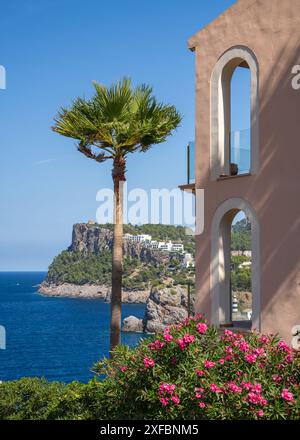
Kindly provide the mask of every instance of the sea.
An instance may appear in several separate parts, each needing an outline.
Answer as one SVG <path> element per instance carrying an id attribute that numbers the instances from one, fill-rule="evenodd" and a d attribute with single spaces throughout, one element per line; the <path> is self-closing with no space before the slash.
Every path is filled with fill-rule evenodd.
<path id="1" fill-rule="evenodd" d="M 101 300 L 45 297 L 37 293 L 38 286 L 46 277 L 46 272 L 0 272 L 0 328 L 2 335 L 5 328 L 6 340 L 6 349 L 0 349 L 0 381 L 6 381 L 18 379 L 22 377 L 43 377 L 51 381 L 70 382 L 76 380 L 86 383 L 94 376 L 91 369 L 95 362 L 108 355 L 109 343 L 109 331 L 110 305 Z M 123 304 L 123 317 L 132 315 L 143 318 L 145 306 L 140 304 Z M 122 333 L 122 343 L 131 346 L 137 345 L 140 339 L 147 336 L 142 334 L 130 333 Z"/>

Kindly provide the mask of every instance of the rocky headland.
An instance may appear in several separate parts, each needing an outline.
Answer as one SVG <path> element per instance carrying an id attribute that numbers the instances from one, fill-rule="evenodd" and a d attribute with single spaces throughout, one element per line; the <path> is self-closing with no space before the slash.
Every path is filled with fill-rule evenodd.
<path id="1" fill-rule="evenodd" d="M 128 331 L 154 333 L 175 322 L 179 322 L 188 315 L 187 308 L 188 304 L 186 287 L 180 287 L 180 283 L 184 285 L 188 275 L 181 265 L 183 254 L 166 252 L 148 247 L 143 243 L 136 242 L 132 240 L 123 239 L 124 270 L 122 298 L 122 303 L 139 304 L 145 304 L 145 317 L 141 320 L 132 316 L 125 319 L 123 325 L 123 330 Z M 63 251 L 54 259 L 49 268 L 47 277 L 40 285 L 38 291 L 41 295 L 52 297 L 64 297 L 88 299 L 100 299 L 107 302 L 111 301 L 111 255 L 113 244 L 113 236 L 112 225 L 101 225 L 91 222 L 75 224 L 73 227 L 71 244 L 67 250 Z M 148 225 L 148 233 L 153 234 L 159 240 L 169 237 L 183 242 L 188 245 L 191 239 L 185 235 L 184 228 L 162 225 Z M 129 225 L 129 232 L 135 235 L 135 227 Z M 144 232 L 137 229 L 137 233 Z"/>

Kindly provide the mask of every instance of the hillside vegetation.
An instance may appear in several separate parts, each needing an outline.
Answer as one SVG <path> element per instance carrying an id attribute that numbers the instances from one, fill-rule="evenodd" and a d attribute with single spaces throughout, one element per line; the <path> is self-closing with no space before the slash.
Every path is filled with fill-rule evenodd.
<path id="1" fill-rule="evenodd" d="M 106 250 L 96 253 L 75 252 L 71 250 L 65 250 L 55 257 L 48 270 L 48 282 L 57 284 L 70 283 L 79 285 L 90 284 L 110 285 L 111 279 L 111 250 Z M 124 265 L 123 288 L 129 290 L 141 290 L 148 289 L 155 285 L 163 284 L 169 286 L 179 284 L 193 284 L 194 274 L 194 268 L 183 269 L 175 255 L 170 254 L 168 264 L 160 264 L 156 265 L 143 263 L 137 258 L 124 257 Z M 185 251 L 195 255 L 195 240 L 193 235 L 186 235 L 186 227 L 169 225 L 153 225 L 149 224 L 138 226 L 124 225 L 124 233 L 129 233 L 133 235 L 144 234 L 152 235 L 152 240 L 180 242 L 184 244 Z M 251 272 L 249 268 L 238 268 L 239 263 L 247 261 L 247 257 L 233 257 L 233 270 L 232 279 L 234 291 L 251 291 Z M 251 228 L 249 222 L 242 220 L 234 225 L 232 229 L 232 249 L 237 250 L 246 250 L 251 249 Z M 113 230 L 113 224 L 97 225 L 100 229 Z"/>
<path id="2" fill-rule="evenodd" d="M 65 250 L 55 257 L 49 268 L 47 280 L 52 283 L 60 284 L 63 283 L 70 283 L 79 285 L 88 284 L 99 284 L 110 285 L 111 279 L 111 250 L 105 250 L 95 253 L 91 253 L 75 252 L 71 250 Z M 194 269 L 183 269 L 175 255 L 171 254 L 167 264 L 147 264 L 143 263 L 137 258 L 124 257 L 123 270 L 124 268 L 123 285 L 124 289 L 131 290 L 142 290 L 149 289 L 154 285 L 164 284 L 169 286 L 179 284 L 187 284 L 189 280 L 194 278 Z M 129 233 L 134 235 L 143 234 L 147 234 L 151 235 L 153 240 L 162 241 L 170 240 L 183 243 L 186 251 L 194 254 L 194 237 L 191 235 L 186 235 L 186 230 L 183 226 L 162 225 L 146 225 L 140 226 L 124 225 L 124 233 Z M 96 225 L 101 229 L 112 230 L 114 225 L 108 224 L 103 225 Z"/>

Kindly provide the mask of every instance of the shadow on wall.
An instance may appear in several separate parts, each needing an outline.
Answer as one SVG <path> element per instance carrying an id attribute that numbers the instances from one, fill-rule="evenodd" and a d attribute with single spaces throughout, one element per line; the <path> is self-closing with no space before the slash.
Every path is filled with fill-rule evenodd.
<path id="1" fill-rule="evenodd" d="M 281 48 L 274 52 L 270 51 L 269 59 L 258 60 L 259 65 L 263 68 L 265 78 L 260 78 L 260 86 L 259 119 L 260 131 L 259 150 L 260 162 L 259 171 L 255 177 L 255 185 L 248 185 L 244 198 L 256 207 L 261 225 L 260 238 L 261 274 L 270 274 L 269 279 L 264 276 L 264 285 L 268 284 L 270 291 L 275 292 L 271 297 L 265 295 L 261 288 L 261 314 L 275 314 L 280 321 L 284 313 L 299 306 L 299 281 L 295 286 L 295 281 L 299 275 L 300 223 L 299 177 L 300 156 L 299 152 L 300 102 L 300 92 L 292 88 L 292 67 L 300 62 L 300 44 L 297 30 L 294 35 L 291 28 L 290 39 L 282 41 Z M 207 261 L 211 245 L 210 240 L 200 241 L 202 239 L 196 236 L 197 256 L 197 264 L 206 267 L 204 278 L 205 285 L 210 284 L 210 261 Z M 280 311 L 274 306 L 279 296 L 284 290 L 291 293 L 291 298 Z M 207 314 L 210 310 L 210 297 L 201 298 L 201 309 Z M 205 212 L 205 224 L 211 227 L 209 219 Z M 281 255 L 289 256 L 288 262 L 282 260 Z M 281 179 L 282 174 L 289 175 L 289 179 Z M 238 188 L 233 197 L 239 197 Z M 295 245 L 295 238 L 299 241 L 299 246 Z M 257 188 L 264 188 L 259 194 Z M 280 207 L 277 202 L 280 193 Z M 196 288 L 201 289 L 201 285 Z M 274 239 L 276 243 L 274 248 Z"/>

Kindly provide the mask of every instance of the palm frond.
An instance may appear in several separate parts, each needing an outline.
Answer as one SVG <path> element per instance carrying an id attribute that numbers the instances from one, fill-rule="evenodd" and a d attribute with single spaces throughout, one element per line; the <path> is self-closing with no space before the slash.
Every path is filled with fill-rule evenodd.
<path id="1" fill-rule="evenodd" d="M 150 86 L 144 84 L 133 89 L 130 78 L 125 78 L 110 87 L 106 87 L 96 82 L 93 83 L 95 92 L 91 99 L 77 98 L 69 108 L 61 108 L 54 120 L 53 130 L 64 136 L 76 139 L 78 143 L 78 150 L 88 157 L 100 162 L 118 155 L 124 156 L 135 151 L 145 152 L 153 145 L 163 142 L 177 128 L 182 118 L 174 106 L 159 103 L 153 94 Z M 100 150 L 99 154 L 94 152 L 95 148 Z"/>

